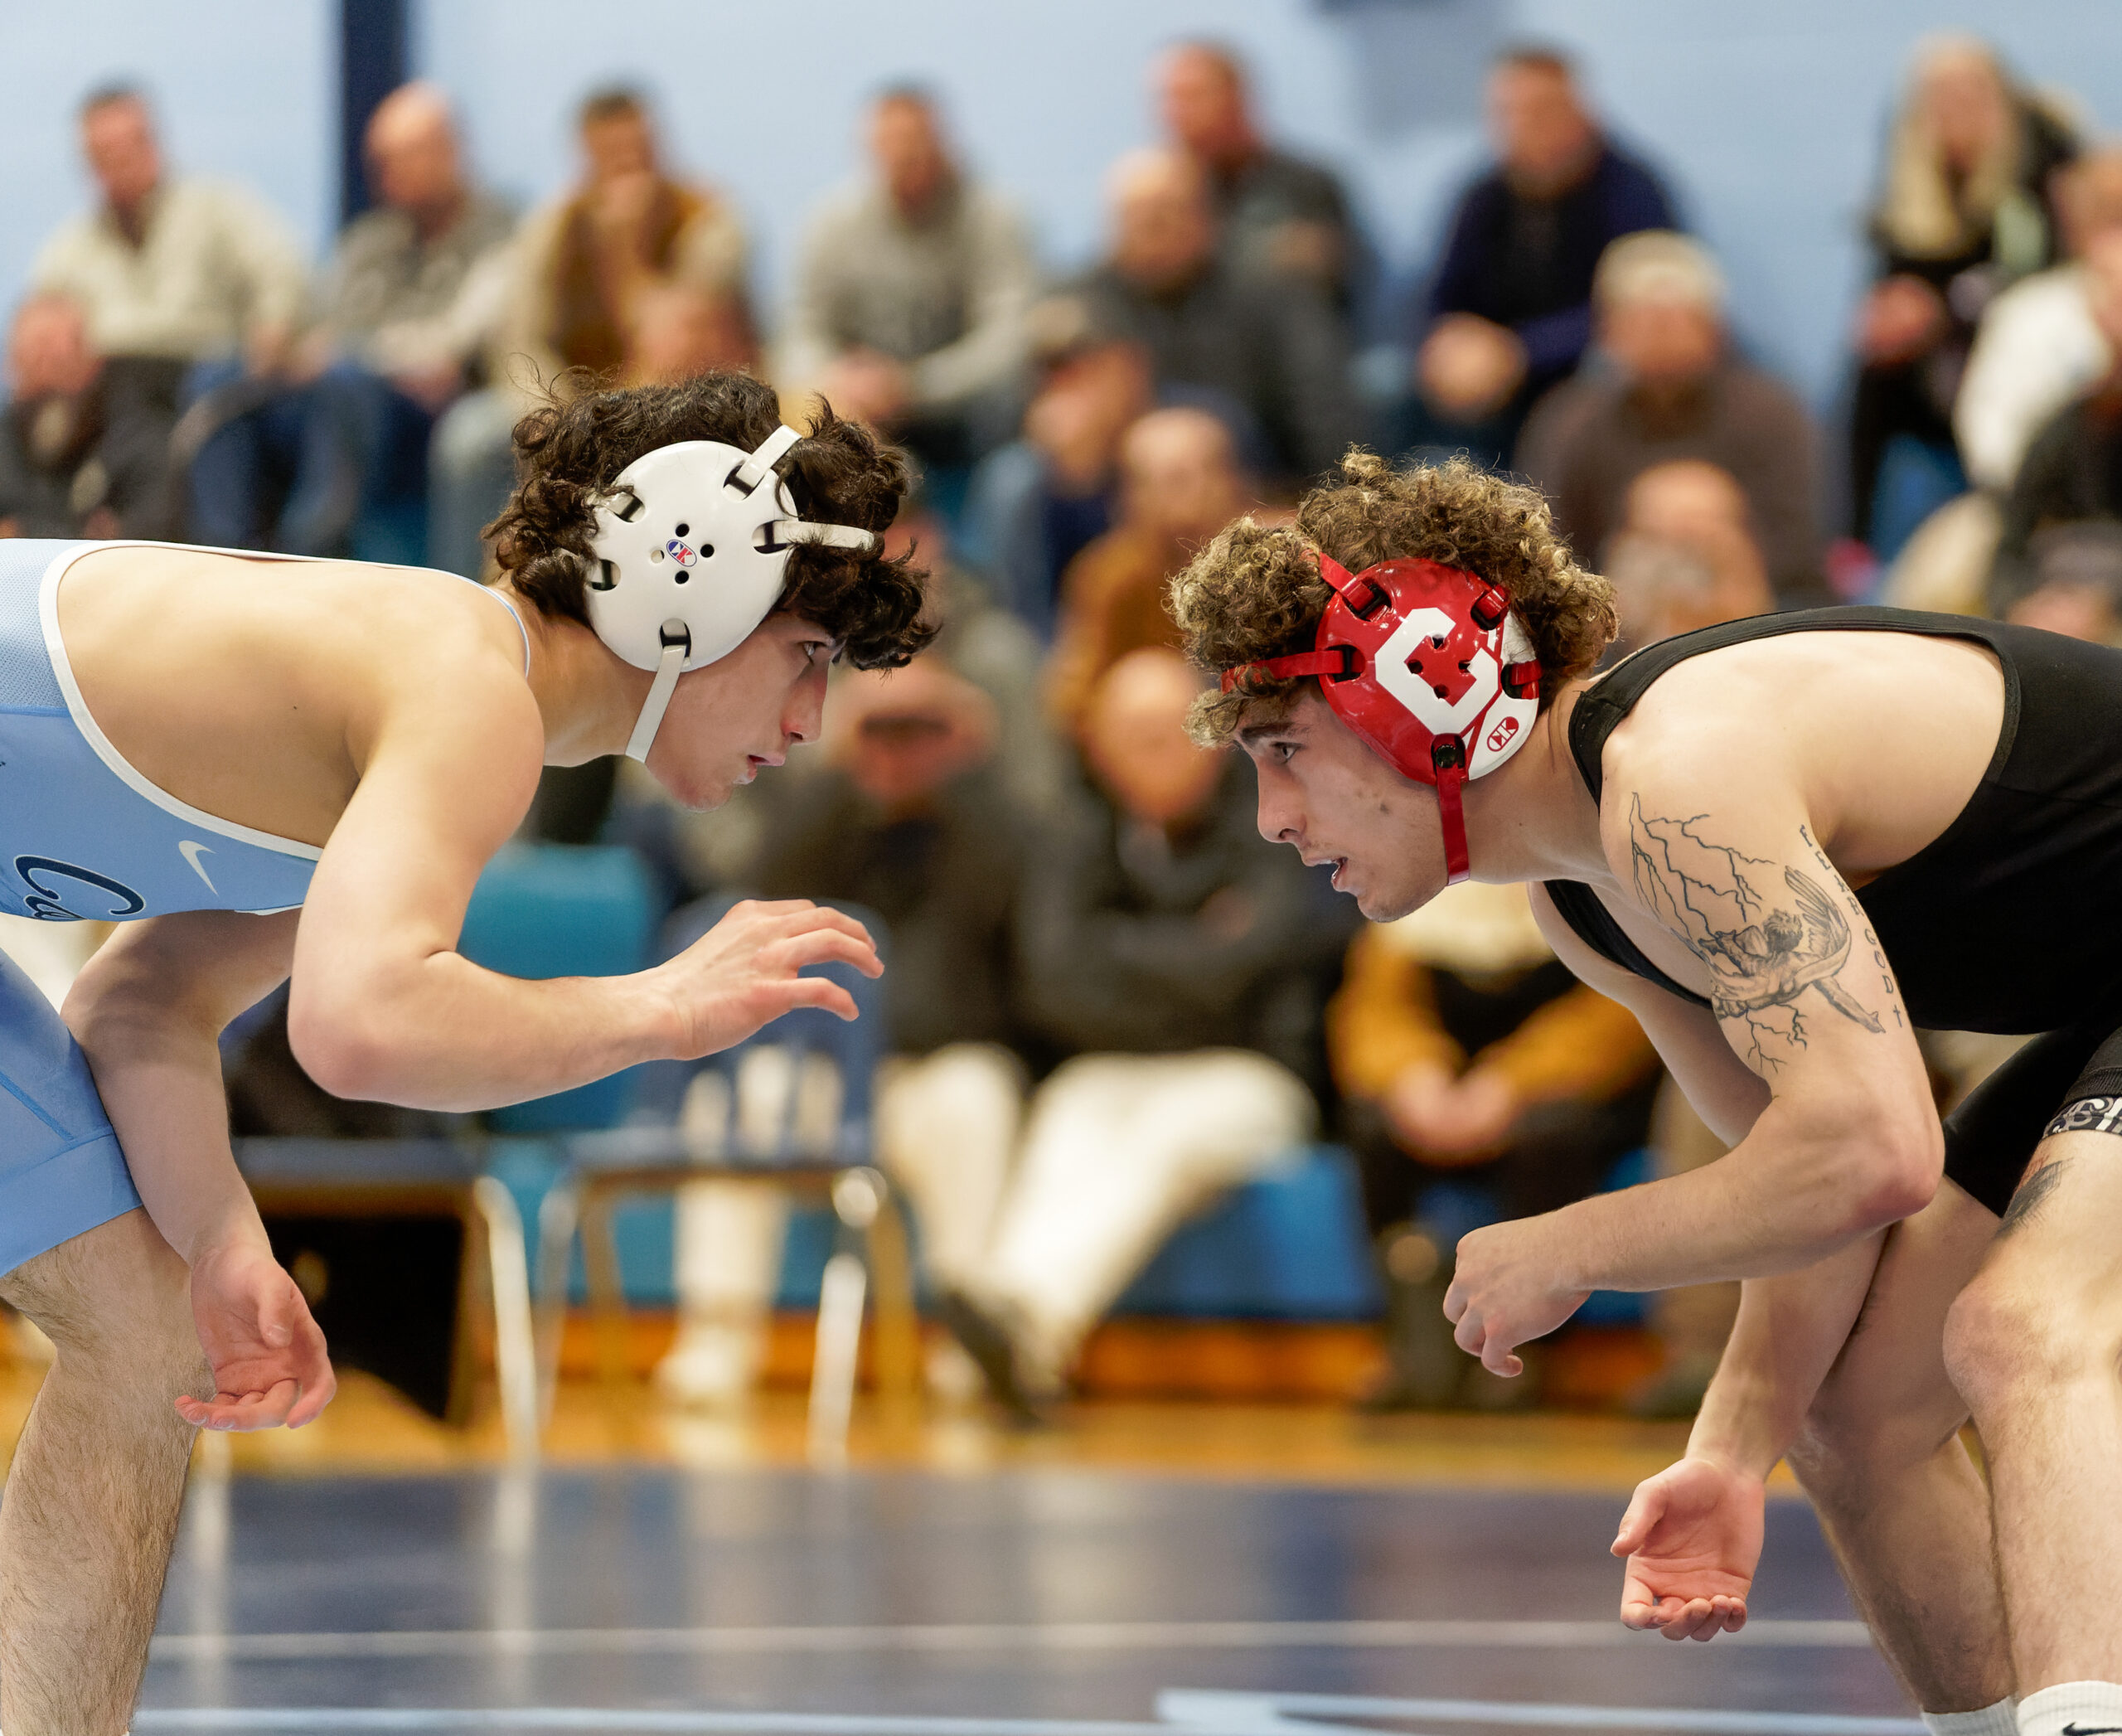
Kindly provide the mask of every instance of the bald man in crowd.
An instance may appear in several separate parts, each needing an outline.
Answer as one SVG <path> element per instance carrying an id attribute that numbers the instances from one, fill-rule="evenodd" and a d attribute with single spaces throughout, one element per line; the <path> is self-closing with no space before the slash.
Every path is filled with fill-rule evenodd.
<path id="1" fill-rule="evenodd" d="M 1199 408 L 1175 407 L 1151 411 L 1136 420 L 1120 444 L 1120 521 L 1078 554 L 1063 575 L 1054 647 L 1046 679 L 1049 712 L 1067 730 L 1074 730 L 1094 688 L 1108 669 L 1135 649 L 1151 645 L 1178 649 L 1179 633 L 1165 606 L 1165 584 L 1213 536 L 1251 503 L 1251 484 L 1241 468 L 1230 432 L 1217 417 Z"/>
<path id="2" fill-rule="evenodd" d="M 315 291 L 310 326 L 279 372 L 285 390 L 225 417 L 191 463 L 192 536 L 204 543 L 318 555 L 349 553 L 357 518 L 404 508 L 413 515 L 395 546 L 365 543 L 364 556 L 416 563 L 424 559 L 428 445 L 436 416 L 460 395 L 505 290 L 505 249 L 514 225 L 508 208 L 468 183 L 453 114 L 440 89 L 423 80 L 399 87 L 376 108 L 363 138 L 369 187 L 376 204 L 347 225 Z M 227 386 L 233 369 L 202 372 L 194 386 Z"/>
<path id="3" fill-rule="evenodd" d="M 1325 294 L 1297 279 L 1245 270 L 1224 256 L 1209 179 L 1199 162 L 1180 150 L 1151 149 L 1131 153 L 1117 162 L 1108 179 L 1110 247 L 1106 259 L 1077 284 L 1102 327 L 1141 345 L 1150 353 L 1159 381 L 1209 388 L 1237 400 L 1257 419 L 1269 443 L 1281 482 L 1293 482 L 1332 464 L 1358 430 L 1358 415 L 1349 379 L 1349 355 L 1339 319 Z"/>
<path id="4" fill-rule="evenodd" d="M 1156 82 L 1161 114 L 1170 143 L 1199 165 L 1208 181 L 1227 255 L 1242 270 L 1293 275 L 1320 291 L 1345 315 L 1352 307 L 1363 254 L 1342 185 L 1331 171 L 1269 144 L 1262 133 L 1245 65 L 1233 49 L 1221 42 L 1197 39 L 1176 43 L 1159 60 Z"/>

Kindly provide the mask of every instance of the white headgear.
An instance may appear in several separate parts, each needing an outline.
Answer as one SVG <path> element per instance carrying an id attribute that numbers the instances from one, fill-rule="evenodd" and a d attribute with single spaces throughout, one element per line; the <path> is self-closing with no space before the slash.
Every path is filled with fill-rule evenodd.
<path id="1" fill-rule="evenodd" d="M 728 656 L 763 621 L 780 598 L 789 551 L 803 541 L 877 553 L 882 541 L 870 531 L 799 519 L 785 483 L 773 468 L 802 436 L 783 425 L 749 453 L 722 442 L 687 441 L 655 449 L 626 467 L 598 503 L 590 543 L 593 558 L 585 597 L 590 623 L 599 639 L 623 661 L 656 676 L 626 750 L 630 758 L 645 759 L 681 675 Z"/>

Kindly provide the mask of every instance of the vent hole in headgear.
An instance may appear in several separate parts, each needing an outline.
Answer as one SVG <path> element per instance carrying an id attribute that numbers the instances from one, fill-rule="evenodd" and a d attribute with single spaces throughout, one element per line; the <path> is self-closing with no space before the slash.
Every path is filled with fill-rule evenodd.
<path id="1" fill-rule="evenodd" d="M 1432 647 L 1437 649 L 1442 649 L 1446 643 L 1444 637 L 1441 635 L 1432 636 L 1430 643 Z"/>
<path id="2" fill-rule="evenodd" d="M 1446 687 L 1442 685 L 1434 685 L 1432 690 L 1436 696 L 1441 700 L 1448 699 L 1448 694 Z"/>
<path id="3" fill-rule="evenodd" d="M 688 523 L 681 522 L 676 525 L 674 535 L 681 540 L 690 534 L 690 526 Z"/>
<path id="4" fill-rule="evenodd" d="M 690 575 L 685 569 L 680 568 L 672 575 L 674 583 L 682 585 L 688 582 Z"/>

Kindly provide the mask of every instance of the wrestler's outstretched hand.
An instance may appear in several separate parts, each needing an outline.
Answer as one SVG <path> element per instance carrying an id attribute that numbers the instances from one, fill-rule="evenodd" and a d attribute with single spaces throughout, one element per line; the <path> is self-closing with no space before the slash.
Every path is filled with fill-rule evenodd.
<path id="1" fill-rule="evenodd" d="M 1761 1481 L 1703 1458 L 1688 1457 L 1638 1486 L 1611 1551 L 1627 1562 L 1621 1609 L 1623 1624 L 1639 1630 L 1656 1629 L 1671 1639 L 1709 1640 L 1719 1632 L 1740 1631 L 1747 1618 L 1747 1599 L 1762 1545 L 1765 1494 Z"/>
<path id="2" fill-rule="evenodd" d="M 192 1426 L 231 1432 L 300 1427 L 317 1417 L 337 1390 L 323 1336 L 294 1281 L 262 1245 L 245 1240 L 201 1254 L 191 1267 L 191 1297 L 197 1333 L 212 1369 L 216 1391 L 211 1402 L 185 1395 L 175 1400 L 180 1415 Z"/>
<path id="3" fill-rule="evenodd" d="M 674 1001 L 681 1020 L 681 1059 L 693 1059 L 730 1048 L 775 1018 L 799 1007 L 822 1007 L 848 1021 L 858 1016 L 855 1004 L 845 988 L 826 977 L 799 976 L 804 967 L 828 963 L 846 963 L 873 978 L 884 970 L 870 935 L 860 922 L 840 911 L 802 900 L 738 903 L 706 934 L 654 972 Z"/>

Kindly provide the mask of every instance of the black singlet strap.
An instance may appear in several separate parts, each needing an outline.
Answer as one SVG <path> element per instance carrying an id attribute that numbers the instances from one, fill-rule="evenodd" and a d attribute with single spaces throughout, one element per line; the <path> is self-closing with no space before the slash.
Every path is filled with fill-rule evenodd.
<path id="1" fill-rule="evenodd" d="M 1591 887 L 1577 881 L 1551 880 L 1542 883 L 1555 908 L 1577 937 L 1600 956 L 1691 1004 L 1708 1009 L 1710 1000 L 1676 982 L 1643 953 Z"/>
<path id="2" fill-rule="evenodd" d="M 1847 605 L 1742 618 L 1664 639 L 1627 657 L 1582 693 L 1567 726 L 1571 750 L 1595 803 L 1602 798 L 1603 751 L 1607 739 L 1661 675 L 1688 658 L 1730 645 L 1805 631 L 1881 631 L 1970 639 L 1989 646 L 2002 661 L 2009 662 L 1992 624 L 1976 618 L 1865 605 Z"/>

